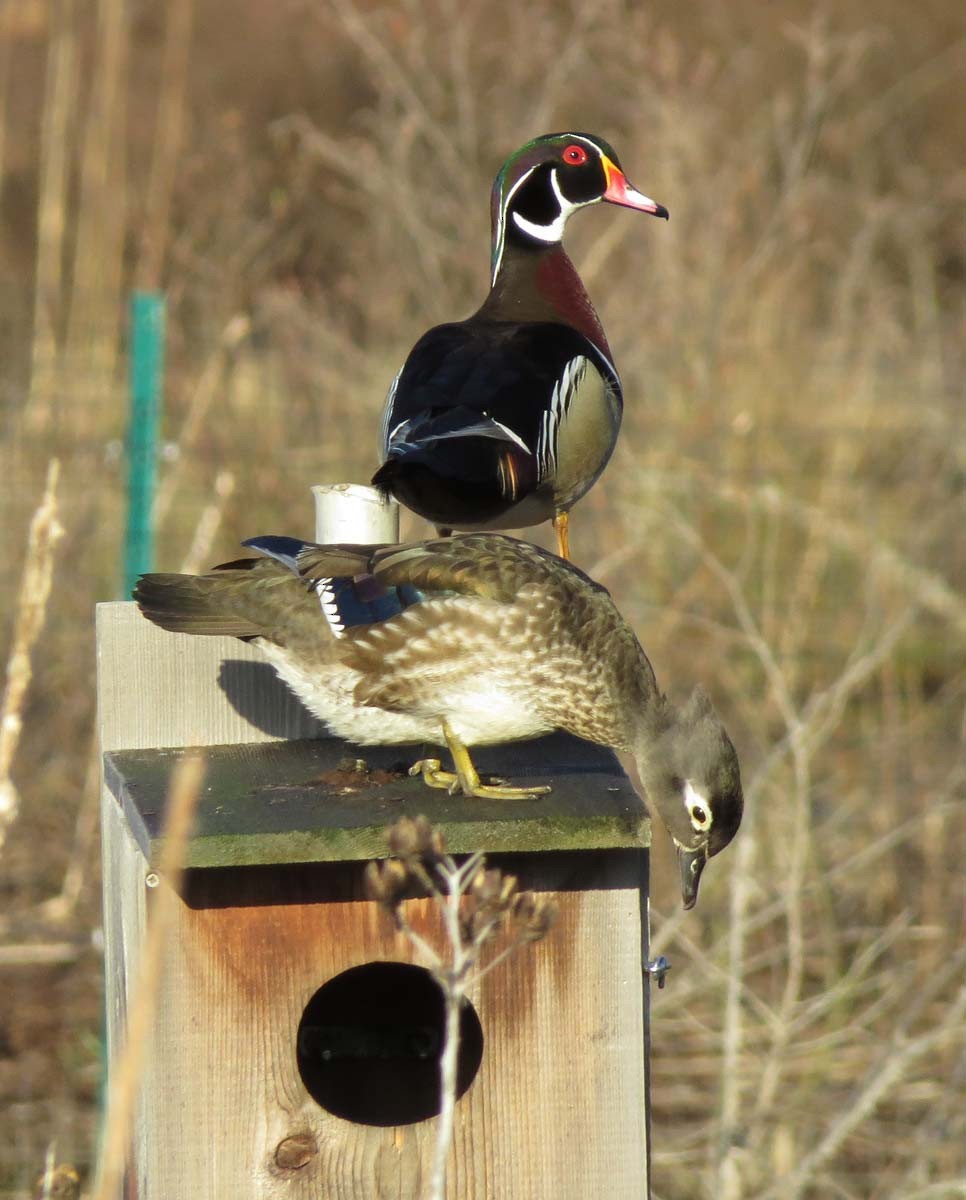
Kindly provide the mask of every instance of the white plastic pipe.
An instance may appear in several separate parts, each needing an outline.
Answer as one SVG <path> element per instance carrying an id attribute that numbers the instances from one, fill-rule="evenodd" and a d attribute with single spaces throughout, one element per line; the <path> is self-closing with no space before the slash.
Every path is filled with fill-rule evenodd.
<path id="1" fill-rule="evenodd" d="M 317 542 L 324 544 L 345 543 L 368 544 L 397 542 L 399 538 L 399 505 L 394 499 L 385 499 L 376 487 L 357 484 L 325 484 L 312 486 L 315 503 L 315 537 Z"/>

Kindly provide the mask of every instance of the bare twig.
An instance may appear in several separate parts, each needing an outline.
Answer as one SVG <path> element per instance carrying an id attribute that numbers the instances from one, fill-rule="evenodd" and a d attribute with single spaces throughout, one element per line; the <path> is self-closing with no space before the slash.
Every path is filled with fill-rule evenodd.
<path id="1" fill-rule="evenodd" d="M 456 1101 L 460 1014 L 470 987 L 522 945 L 543 938 L 556 915 L 552 904 L 530 892 L 518 892 L 515 879 L 496 870 L 487 870 L 482 852 L 471 854 L 460 864 L 446 852 L 443 836 L 423 817 L 399 819 L 389 830 L 390 849 L 395 858 L 370 864 L 365 877 L 369 896 L 382 904 L 425 961 L 441 989 L 444 1002 L 444 1027 L 440 1063 L 440 1110 L 426 1200 L 444 1200 L 446 1163 L 452 1140 Z M 441 954 L 408 922 L 402 901 L 419 893 L 431 895 L 441 912 L 447 951 Z M 480 955 L 503 929 L 508 941 L 498 954 L 483 964 Z"/>
<path id="2" fill-rule="evenodd" d="M 237 313 L 224 326 L 217 343 L 201 371 L 192 393 L 187 413 L 175 441 L 176 455 L 173 465 L 165 472 L 157 491 L 153 508 L 153 520 L 158 530 L 163 527 L 172 509 L 174 500 L 206 422 L 210 410 L 234 353 L 250 332 L 250 322 L 246 316 Z"/>
<path id="3" fill-rule="evenodd" d="M 72 286 L 64 354 L 72 370 L 90 370 L 99 381 L 109 378 L 115 366 L 121 315 L 120 284 L 125 231 L 126 175 L 124 168 L 127 105 L 121 102 L 127 79 L 130 14 L 122 0 L 98 0 L 97 68 L 92 73 L 93 84 L 84 127 L 79 199 L 73 261 Z"/>
<path id="4" fill-rule="evenodd" d="M 182 138 L 184 105 L 194 0 L 173 0 L 165 6 L 167 18 L 162 65 L 162 86 L 158 101 L 155 133 L 150 175 L 147 192 L 141 260 L 139 270 L 141 287 L 160 289 L 169 232 L 169 214 L 176 167 Z"/>
<path id="5" fill-rule="evenodd" d="M 19 795 L 11 777 L 11 771 L 22 729 L 22 711 L 33 672 L 31 654 L 44 624 L 53 576 L 55 547 L 65 532 L 59 521 L 56 493 L 60 472 L 60 462 L 53 458 L 49 464 L 43 497 L 30 522 L 26 559 L 21 582 L 12 643 L 6 671 L 6 684 L 0 708 L 0 853 L 7 835 L 19 812 Z"/>
<path id="6" fill-rule="evenodd" d="M 780 1180 L 759 1194 L 758 1200 L 785 1199 L 794 1200 L 801 1195 L 813 1177 L 839 1149 L 847 1137 L 867 1119 L 888 1091 L 906 1073 L 913 1062 L 950 1037 L 962 1034 L 966 1013 L 966 984 L 962 984 L 952 1003 L 945 1010 L 941 1021 L 927 1032 L 911 1038 L 907 1032 L 912 1019 L 910 1014 L 897 1026 L 889 1043 L 836 1118 L 831 1122 L 817 1146 L 801 1160 L 791 1177 Z M 952 970 L 961 972 L 965 955 L 960 953 L 949 965 Z M 922 1007 L 921 998 L 911 1009 L 916 1016 Z M 948 971 L 937 977 L 937 982 L 945 982 L 949 976 Z M 938 990 L 934 983 L 929 992 Z"/>
<path id="7" fill-rule="evenodd" d="M 196 573 L 208 559 L 213 541 L 224 517 L 225 510 L 235 490 L 235 476 L 230 470 L 222 470 L 217 475 L 214 484 L 215 497 L 204 509 L 199 518 L 191 544 L 182 562 L 181 570 L 185 573 Z"/>
<path id="8" fill-rule="evenodd" d="M 58 942 L 40 942 L 0 945 L 0 966 L 33 966 L 69 963 L 74 962 L 90 949 L 90 941 L 82 942 L 62 941 Z"/>
<path id="9" fill-rule="evenodd" d="M 34 429 L 46 428 L 50 420 L 58 351 L 56 329 L 63 297 L 62 281 L 64 246 L 67 229 L 67 210 L 72 121 L 76 102 L 76 34 L 74 28 L 73 0 L 59 0 L 50 7 L 52 23 L 43 114 L 40 195 L 38 201 L 38 219 L 31 379 L 28 418 Z"/>

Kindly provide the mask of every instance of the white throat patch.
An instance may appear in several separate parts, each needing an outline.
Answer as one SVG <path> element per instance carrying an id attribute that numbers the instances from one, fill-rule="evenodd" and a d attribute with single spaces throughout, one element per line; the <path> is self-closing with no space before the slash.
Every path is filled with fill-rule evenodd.
<path id="1" fill-rule="evenodd" d="M 560 208 L 558 216 L 548 226 L 529 221 L 516 212 L 512 213 L 512 219 L 519 229 L 530 236 L 547 244 L 557 243 L 562 239 L 566 223 L 570 215 L 583 205 L 572 204 L 563 194 L 560 188 L 556 168 L 550 171 L 551 184 Z"/>

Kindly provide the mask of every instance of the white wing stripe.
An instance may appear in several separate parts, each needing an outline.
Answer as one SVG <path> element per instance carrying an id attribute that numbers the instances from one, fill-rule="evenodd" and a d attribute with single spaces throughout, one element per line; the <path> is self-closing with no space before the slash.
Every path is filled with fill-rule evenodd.
<path id="1" fill-rule="evenodd" d="M 399 425 L 390 434 L 389 429 L 390 422 L 393 418 L 393 403 L 403 369 L 399 369 L 389 388 L 384 405 L 380 427 L 380 450 L 384 458 L 387 453 L 393 437 Z"/>
<path id="2" fill-rule="evenodd" d="M 314 589 L 320 600 L 321 609 L 334 636 L 338 639 L 344 635 L 345 627 L 341 619 L 335 597 L 331 578 L 322 578 L 316 581 Z"/>
<path id="3" fill-rule="evenodd" d="M 538 433 L 536 454 L 540 478 L 549 478 L 556 469 L 558 439 L 561 426 L 564 422 L 590 361 L 584 356 L 576 356 L 566 364 L 554 386 L 549 405 L 544 411 Z"/>

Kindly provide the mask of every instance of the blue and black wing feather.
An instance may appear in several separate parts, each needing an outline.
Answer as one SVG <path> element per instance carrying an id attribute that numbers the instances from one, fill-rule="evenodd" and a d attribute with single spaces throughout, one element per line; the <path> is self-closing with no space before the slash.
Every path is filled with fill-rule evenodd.
<path id="1" fill-rule="evenodd" d="M 347 630 L 388 620 L 425 598 L 424 592 L 407 583 L 385 584 L 371 571 L 371 562 L 381 547 L 363 546 L 342 546 L 322 547 L 293 538 L 280 536 L 261 536 L 247 540 L 244 544 L 275 560 L 286 567 L 318 595 L 322 612 L 336 636 L 341 636 Z M 337 573 L 349 569 L 351 574 Z"/>

